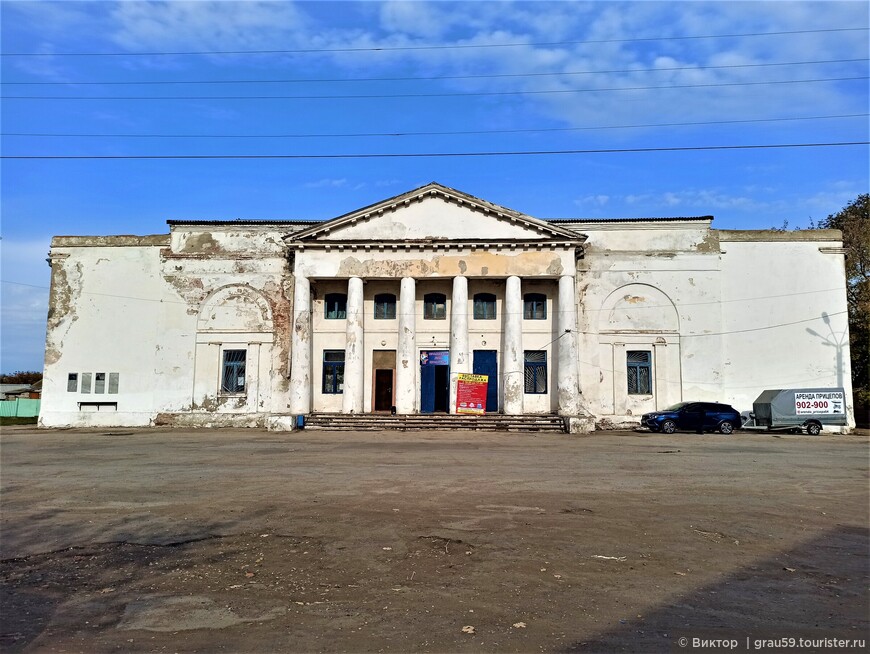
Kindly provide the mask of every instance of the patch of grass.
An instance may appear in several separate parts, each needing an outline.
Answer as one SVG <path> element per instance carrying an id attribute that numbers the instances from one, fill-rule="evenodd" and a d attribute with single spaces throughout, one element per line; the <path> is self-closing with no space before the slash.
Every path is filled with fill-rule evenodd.
<path id="1" fill-rule="evenodd" d="M 38 421 L 38 417 L 0 417 L 0 426 L 21 425 L 35 425 Z"/>

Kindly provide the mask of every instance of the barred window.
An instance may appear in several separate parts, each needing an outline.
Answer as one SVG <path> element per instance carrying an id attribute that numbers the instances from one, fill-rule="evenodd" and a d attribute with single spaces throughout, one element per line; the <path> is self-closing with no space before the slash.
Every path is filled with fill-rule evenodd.
<path id="1" fill-rule="evenodd" d="M 325 394 L 343 394 L 343 388 L 345 361 L 345 350 L 324 350 L 322 392 Z"/>
<path id="2" fill-rule="evenodd" d="M 627 376 L 628 394 L 633 394 L 648 395 L 652 394 L 651 375 L 651 353 L 648 351 L 627 351 Z"/>
<path id="3" fill-rule="evenodd" d="M 221 392 L 228 393 L 241 393 L 245 391 L 245 378 L 246 350 L 225 350 L 223 354 L 222 379 L 221 384 Z"/>
<path id="4" fill-rule="evenodd" d="M 546 295 L 538 293 L 529 293 L 524 295 L 524 319 L 529 320 L 544 320 L 547 318 L 546 307 Z"/>
<path id="5" fill-rule="evenodd" d="M 536 351 L 525 351 L 524 381 L 525 386 L 524 391 L 527 394 L 547 394 L 547 353 L 544 351 Z"/>
<path id="6" fill-rule="evenodd" d="M 473 302 L 473 317 L 477 320 L 492 320 L 496 319 L 496 295 L 489 293 L 479 293 L 474 295 Z"/>
<path id="7" fill-rule="evenodd" d="M 424 296 L 424 319 L 431 320 L 442 320 L 446 319 L 446 295 L 441 293 L 429 293 Z"/>
<path id="8" fill-rule="evenodd" d="M 382 294 L 376 294 L 374 298 L 374 319 L 396 319 L 396 297 L 394 294 L 384 293 Z"/>
<path id="9" fill-rule="evenodd" d="M 346 319 L 347 295 L 340 293 L 330 293 L 325 295 L 325 319 Z"/>

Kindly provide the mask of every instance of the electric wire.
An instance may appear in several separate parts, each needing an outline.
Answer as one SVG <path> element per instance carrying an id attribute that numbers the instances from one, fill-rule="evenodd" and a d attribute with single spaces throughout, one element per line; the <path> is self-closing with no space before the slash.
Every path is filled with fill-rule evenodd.
<path id="1" fill-rule="evenodd" d="M 866 62 L 870 60 L 866 58 L 838 59 L 722 65 L 700 65 L 669 67 L 574 71 L 523 73 L 499 73 L 468 75 L 451 75 L 347 78 L 311 78 L 211 80 L 196 80 L 100 81 L 0 81 L 0 86 L 18 85 L 47 86 L 68 86 L 101 85 L 112 86 L 242 84 L 341 83 L 379 82 L 396 81 L 425 81 L 518 78 L 610 74 L 650 73 L 679 71 L 739 69 L 753 68 Z"/>
<path id="2" fill-rule="evenodd" d="M 332 95 L 241 95 L 227 96 L 211 95 L 203 96 L 187 95 L 165 96 L 103 96 L 3 95 L 0 99 L 9 100 L 117 100 L 132 101 L 195 100 L 331 100 L 453 97 L 488 97 L 499 96 L 572 94 L 677 89 L 738 87 L 836 82 L 862 80 L 870 79 L 870 76 L 854 76 L 817 78 L 791 80 L 773 80 L 749 82 L 733 82 L 698 84 L 680 84 L 676 85 L 617 87 L 570 89 L 457 92 L 421 93 Z"/>
<path id="3" fill-rule="evenodd" d="M 522 151 L 461 152 L 443 153 L 368 153 L 346 154 L 208 154 L 192 155 L 184 154 L 140 155 L 15 155 L 1 154 L 0 160 L 216 160 L 256 160 L 273 159 L 296 160 L 302 159 L 317 160 L 344 159 L 411 158 L 489 157 L 502 156 L 533 156 L 556 155 L 644 153 L 667 152 L 717 151 L 834 147 L 841 147 L 870 145 L 870 141 L 846 141 L 848 142 L 731 145 L 597 149 Z"/>
<path id="4" fill-rule="evenodd" d="M 664 127 L 720 125 L 845 119 L 870 116 L 870 113 L 834 115 L 711 121 L 660 123 L 625 125 L 549 128 L 504 129 L 486 130 L 427 131 L 351 133 L 315 133 L 311 134 L 297 133 L 253 134 L 149 134 L 135 133 L 131 134 L 31 132 L 0 132 L 0 136 L 28 137 L 121 138 L 215 138 L 250 139 L 265 138 L 335 138 L 380 137 L 435 136 L 489 134 L 538 133 L 607 130 L 634 129 Z"/>
<path id="5" fill-rule="evenodd" d="M 633 43 L 755 37 L 790 35 L 869 31 L 869 27 L 843 27 L 841 28 L 822 28 L 806 30 L 791 30 L 721 34 L 644 37 L 609 39 L 506 43 L 395 46 L 367 47 L 315 48 L 244 50 L 155 51 L 147 52 L 0 52 L 1 57 L 105 57 L 230 55 L 263 54 L 315 54 L 345 52 L 372 52 L 483 49 L 499 48 L 605 44 L 612 43 Z"/>

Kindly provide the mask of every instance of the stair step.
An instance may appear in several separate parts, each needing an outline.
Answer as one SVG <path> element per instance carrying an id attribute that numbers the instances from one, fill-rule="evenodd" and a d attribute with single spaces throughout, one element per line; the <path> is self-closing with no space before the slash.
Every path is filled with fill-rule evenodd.
<path id="1" fill-rule="evenodd" d="M 372 431 L 387 430 L 410 431 L 436 430 L 501 431 L 523 433 L 546 432 L 555 433 L 564 433 L 564 423 L 561 417 L 549 415 L 532 415 L 508 416 L 501 414 L 477 415 L 433 414 L 397 415 L 383 414 L 353 414 L 320 413 L 307 416 L 304 428 L 319 431 Z"/>

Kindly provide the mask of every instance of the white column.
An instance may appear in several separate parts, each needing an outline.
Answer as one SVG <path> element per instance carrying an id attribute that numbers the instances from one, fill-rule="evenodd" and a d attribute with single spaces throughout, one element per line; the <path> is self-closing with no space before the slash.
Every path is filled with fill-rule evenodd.
<path id="1" fill-rule="evenodd" d="M 451 306 L 450 365 L 450 398 L 449 413 L 456 413 L 457 373 L 471 373 L 468 333 L 468 291 L 467 278 L 463 276 L 458 276 L 453 278 L 453 286 Z"/>
<path id="2" fill-rule="evenodd" d="M 345 369 L 342 411 L 346 414 L 363 412 L 365 369 L 364 333 L 363 324 L 364 316 L 363 283 L 362 278 L 352 277 L 348 281 L 348 288 L 346 310 L 347 321 L 346 326 Z"/>
<path id="3" fill-rule="evenodd" d="M 311 306 L 310 283 L 306 277 L 297 276 L 295 280 L 293 301 L 294 311 L 293 330 L 291 336 L 291 363 L 289 408 L 291 413 L 295 415 L 304 415 L 311 412 Z"/>
<path id="4" fill-rule="evenodd" d="M 523 317 L 523 304 L 520 278 L 516 276 L 507 277 L 506 284 L 504 311 L 504 321 L 503 360 L 502 366 L 504 395 L 503 408 L 504 413 L 510 415 L 521 415 L 523 411 L 524 379 L 524 357 L 522 333 Z"/>
<path id="5" fill-rule="evenodd" d="M 581 401 L 579 383 L 579 368 L 576 325 L 576 312 L 575 279 L 573 275 L 564 275 L 559 278 L 558 295 L 557 334 L 558 368 L 557 386 L 558 390 L 558 414 L 563 415 L 575 416 L 581 414 Z"/>
<path id="6" fill-rule="evenodd" d="M 398 414 L 414 414 L 416 407 L 417 385 L 417 372 L 419 365 L 416 344 L 416 288 L 415 279 L 410 277 L 401 278 L 398 324 L 398 351 L 396 375 L 396 410 Z"/>

